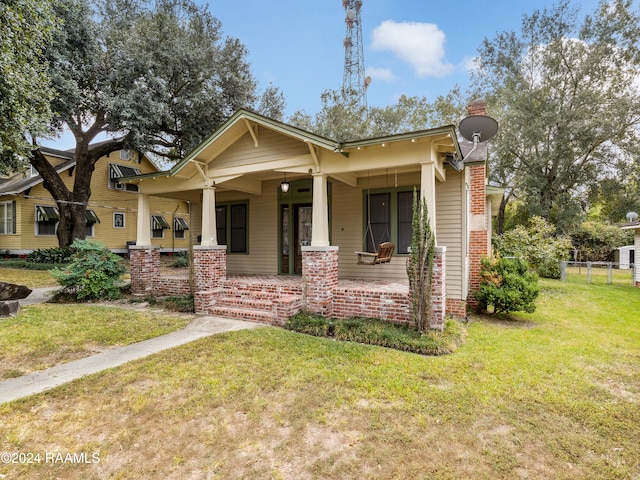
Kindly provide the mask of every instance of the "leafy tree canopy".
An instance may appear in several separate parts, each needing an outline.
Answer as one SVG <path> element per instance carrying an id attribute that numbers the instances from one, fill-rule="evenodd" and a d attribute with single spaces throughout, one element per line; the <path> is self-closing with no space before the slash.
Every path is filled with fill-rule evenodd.
<path id="1" fill-rule="evenodd" d="M 236 38 L 224 37 L 220 23 L 206 8 L 190 0 L 94 0 L 54 0 L 53 11 L 62 24 L 44 51 L 44 64 L 53 92 L 49 129 L 53 134 L 68 129 L 74 135 L 76 168 L 73 186 L 69 189 L 39 149 L 32 150 L 30 161 L 42 176 L 45 187 L 58 203 L 61 216 L 57 233 L 60 246 L 69 246 L 73 239 L 85 237 L 85 209 L 91 194 L 90 183 L 97 159 L 120 149 L 130 149 L 152 154 L 173 161 L 180 159 L 240 107 L 253 108 L 259 99 L 247 59 L 247 50 Z M 284 99 L 276 87 L 269 86 L 258 106 L 277 119 L 284 107 Z M 94 142 L 102 134 L 107 134 L 108 141 Z M 19 153 L 19 149 L 11 149 L 15 159 Z"/>
<path id="2" fill-rule="evenodd" d="M 586 191 L 603 178 L 637 161 L 640 143 L 640 97 L 638 75 L 640 64 L 640 16 L 629 0 L 603 1 L 593 13 L 580 20 L 577 11 L 568 0 L 562 0 L 550 10 L 537 11 L 524 16 L 520 33 L 504 31 L 491 40 L 485 39 L 480 50 L 475 86 L 488 92 L 488 104 L 501 127 L 494 142 L 491 170 L 492 181 L 510 189 L 508 193 L 523 199 L 528 215 L 540 215 L 566 231 L 566 222 L 572 223 L 575 214 L 563 215 L 572 204 L 575 211 L 584 211 Z"/>
<path id="3" fill-rule="evenodd" d="M 19 167 L 23 158 L 29 154 L 31 146 L 26 134 L 38 135 L 46 131 L 46 122 L 50 116 L 49 101 L 52 95 L 42 58 L 43 47 L 47 44 L 56 25 L 50 2 L 39 0 L 3 1 L 0 4 L 0 111 L 0 174 L 6 174 Z"/>
<path id="4" fill-rule="evenodd" d="M 355 92 L 336 90 L 327 90 L 321 95 L 322 109 L 314 118 L 302 111 L 296 111 L 289 120 L 291 124 L 325 137 L 341 142 L 377 137 L 431 128 L 458 123 L 465 113 L 467 102 L 457 86 L 444 96 L 439 96 L 431 103 L 424 97 L 409 97 L 403 94 L 395 104 L 384 107 L 368 107 L 362 106 Z"/>

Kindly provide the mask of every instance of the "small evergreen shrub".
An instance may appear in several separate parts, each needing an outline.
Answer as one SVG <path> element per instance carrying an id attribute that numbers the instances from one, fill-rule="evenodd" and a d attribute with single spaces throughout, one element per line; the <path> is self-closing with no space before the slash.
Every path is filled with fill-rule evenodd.
<path id="1" fill-rule="evenodd" d="M 63 248 L 59 247 L 52 247 L 35 250 L 28 255 L 26 259 L 28 262 L 42 264 L 60 264 L 69 262 L 74 252 L 72 248 L 66 247 Z"/>
<path id="2" fill-rule="evenodd" d="M 182 255 L 178 256 L 176 256 L 172 264 L 171 265 L 172 268 L 185 268 L 189 266 L 189 261 L 187 257 Z"/>
<path id="3" fill-rule="evenodd" d="M 120 297 L 121 275 L 126 271 L 121 258 L 111 252 L 101 244 L 84 240 L 75 240 L 71 247 L 75 250 L 71 262 L 62 268 L 55 269 L 51 272 L 54 277 L 63 288 L 62 293 L 78 300 L 89 300 L 114 299 Z"/>
<path id="4" fill-rule="evenodd" d="M 517 311 L 534 312 L 536 308 L 535 301 L 539 294 L 538 275 L 530 270 L 526 260 L 519 258 L 497 257 L 490 258 L 484 257 L 481 261 L 481 272 L 480 289 L 473 294 L 484 310 L 490 305 L 494 307 L 495 313 L 506 314 Z"/>

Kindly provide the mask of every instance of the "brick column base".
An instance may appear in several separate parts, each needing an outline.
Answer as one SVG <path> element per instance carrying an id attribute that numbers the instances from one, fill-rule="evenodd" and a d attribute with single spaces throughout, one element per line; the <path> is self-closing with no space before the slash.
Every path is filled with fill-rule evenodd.
<path id="1" fill-rule="evenodd" d="M 226 281 L 227 276 L 226 269 L 226 246 L 220 245 L 218 246 L 194 246 L 193 253 L 194 281 L 195 292 L 201 292 L 217 288 Z"/>
<path id="2" fill-rule="evenodd" d="M 302 273 L 304 288 L 304 297 L 307 311 L 320 314 L 329 317 L 333 315 L 333 304 L 334 290 L 337 286 L 338 282 L 338 247 L 332 246 L 327 247 L 302 247 Z"/>
<path id="3" fill-rule="evenodd" d="M 159 247 L 147 246 L 129 246 L 131 278 L 131 290 L 133 294 L 151 292 L 153 289 L 155 281 L 160 275 L 160 251 Z"/>
<path id="4" fill-rule="evenodd" d="M 434 329 L 443 330 L 446 311 L 446 306 L 447 302 L 446 295 L 446 247 L 442 246 L 438 246 L 435 250 L 434 261 L 432 275 L 431 298 L 431 317 L 430 328 Z"/>

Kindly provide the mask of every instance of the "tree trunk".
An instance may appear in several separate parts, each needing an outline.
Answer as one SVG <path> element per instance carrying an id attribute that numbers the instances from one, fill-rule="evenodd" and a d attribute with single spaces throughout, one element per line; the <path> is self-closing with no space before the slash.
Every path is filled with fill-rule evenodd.
<path id="1" fill-rule="evenodd" d="M 60 214 L 60 219 L 56 233 L 60 247 L 66 247 L 72 244 L 75 238 L 84 239 L 86 236 L 86 210 L 91 194 L 91 181 L 96 161 L 103 155 L 121 148 L 122 142 L 114 142 L 110 145 L 104 145 L 100 148 L 89 151 L 88 145 L 83 142 L 76 142 L 73 192 L 69 191 L 59 174 L 38 148 L 32 154 L 31 162 L 40 174 L 43 180 L 43 185 L 57 203 Z"/>
<path id="2" fill-rule="evenodd" d="M 500 235 L 504 233 L 504 225 L 505 221 L 506 207 L 510 199 L 514 189 L 510 189 L 508 193 L 503 194 L 499 208 L 497 217 L 496 228 L 496 234 Z"/>

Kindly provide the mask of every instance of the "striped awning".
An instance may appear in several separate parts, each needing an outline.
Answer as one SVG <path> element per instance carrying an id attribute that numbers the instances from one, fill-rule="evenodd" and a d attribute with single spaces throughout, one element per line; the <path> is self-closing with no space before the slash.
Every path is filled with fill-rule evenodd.
<path id="1" fill-rule="evenodd" d="M 174 220 L 174 230 L 177 231 L 182 231 L 189 230 L 189 226 L 187 222 L 184 218 L 178 217 L 177 216 Z"/>
<path id="2" fill-rule="evenodd" d="M 94 210 L 88 209 L 85 211 L 86 221 L 87 224 L 91 224 L 100 223 L 100 221 L 97 215 Z"/>
<path id="3" fill-rule="evenodd" d="M 160 215 L 152 215 L 152 230 L 157 230 L 170 229 L 170 226 L 164 217 Z"/>
<path id="4" fill-rule="evenodd" d="M 60 217 L 59 211 L 57 207 L 49 206 L 36 206 L 36 222 L 55 222 L 59 221 Z"/>
<path id="5" fill-rule="evenodd" d="M 128 177 L 132 176 L 141 175 L 141 171 L 135 168 L 113 164 L 109 164 L 109 175 L 111 180 L 117 179 L 123 177 Z"/>

